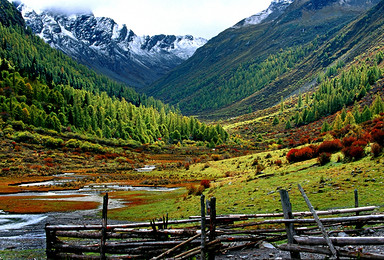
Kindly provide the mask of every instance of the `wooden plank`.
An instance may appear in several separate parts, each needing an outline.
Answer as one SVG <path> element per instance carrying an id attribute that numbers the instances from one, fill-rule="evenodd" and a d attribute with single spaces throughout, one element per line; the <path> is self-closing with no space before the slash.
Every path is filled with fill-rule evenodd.
<path id="1" fill-rule="evenodd" d="M 234 221 L 239 220 L 245 220 L 251 218 L 281 217 L 284 217 L 283 213 L 272 213 L 270 214 L 251 214 L 221 215 L 216 218 L 218 222 L 228 219 L 229 220 L 234 219 Z M 103 225 L 47 225 L 46 228 L 48 230 L 67 230 L 65 231 L 74 230 L 101 230 Z M 347 209 L 341 209 L 325 211 L 318 211 L 318 215 L 326 215 L 339 214 L 359 212 L 365 211 L 369 211 L 379 208 L 375 206 L 366 206 L 368 207 L 363 207 Z M 150 223 L 146 222 L 142 222 L 140 223 L 134 223 L 110 225 L 107 226 L 108 231 L 112 230 L 116 228 L 128 228 L 151 227 Z M 201 215 L 198 217 L 192 216 L 191 219 L 175 220 L 168 221 L 168 225 L 172 225 L 194 223 L 200 222 Z M 309 212 L 293 212 L 292 215 L 295 216 L 309 216 L 312 214 Z M 274 223 L 285 223 L 284 220 L 277 220 L 277 222 L 274 220 L 268 220 L 273 222 L 268 222 L 265 224 Z M 156 222 L 155 225 L 161 224 L 161 222 Z M 361 219 L 355 219 L 355 221 L 359 221 Z M 291 224 L 292 220 L 287 220 Z M 293 219 L 294 224 L 300 222 L 295 222 Z M 208 217 L 205 219 L 209 219 L 209 215 Z"/>
<path id="2" fill-rule="evenodd" d="M 329 239 L 331 240 L 333 244 L 340 246 L 351 245 L 384 245 L 384 237 L 330 237 Z M 310 245 L 325 245 L 326 243 L 325 239 L 322 237 L 317 237 L 311 236 L 305 237 L 295 236 L 294 238 L 299 244 Z"/>
<path id="3" fill-rule="evenodd" d="M 196 234 L 196 235 L 190 238 L 174 247 L 170 249 L 156 257 L 153 257 L 152 260 L 157 260 L 162 258 L 168 255 L 177 249 L 187 244 L 195 239 L 200 236 L 200 234 Z"/>
<path id="4" fill-rule="evenodd" d="M 311 203 L 304 190 L 300 184 L 298 184 L 298 187 L 309 209 L 312 213 L 315 220 L 322 233 L 324 238 L 328 245 L 333 257 L 336 258 L 337 258 L 337 253 L 335 248 L 333 245 L 331 240 L 330 240 L 328 235 L 325 229 L 316 212 Z"/>
<path id="5" fill-rule="evenodd" d="M 285 219 L 293 219 L 291 202 L 290 201 L 288 192 L 285 190 L 279 190 L 280 194 L 282 207 Z M 292 223 L 286 223 L 285 226 L 287 235 L 288 243 L 292 244 L 296 243 L 293 237 L 294 237 L 295 233 L 294 227 Z M 292 259 L 301 259 L 300 254 L 301 253 L 297 252 L 292 251 L 290 254 Z"/>
<path id="6" fill-rule="evenodd" d="M 218 215 L 217 218 L 220 219 L 232 218 L 235 219 L 243 220 L 255 218 L 284 217 L 284 213 L 262 213 L 260 214 L 236 214 Z M 380 207 L 374 206 L 367 206 L 365 207 L 346 208 L 344 209 L 336 209 L 321 211 L 317 211 L 318 216 L 319 215 L 333 215 L 338 214 L 351 213 L 367 211 L 371 211 L 376 209 Z M 312 213 L 309 211 L 304 211 L 302 212 L 292 212 L 293 217 L 297 217 L 312 216 Z M 201 217 L 199 216 L 191 216 L 188 218 L 193 219 L 198 219 Z M 208 215 L 207 218 L 209 217 Z"/>

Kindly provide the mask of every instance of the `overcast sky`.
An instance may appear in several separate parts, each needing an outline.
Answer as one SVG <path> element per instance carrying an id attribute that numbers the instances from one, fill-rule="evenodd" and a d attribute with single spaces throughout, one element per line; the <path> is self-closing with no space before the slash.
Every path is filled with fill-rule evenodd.
<path id="1" fill-rule="evenodd" d="M 112 17 L 118 24 L 126 24 L 128 28 L 133 30 L 136 34 L 141 35 L 170 34 L 181 35 L 190 34 L 197 37 L 212 38 L 222 31 L 243 19 L 259 12 L 267 8 L 272 0 L 164 0 L 67 0 L 63 1 L 47 0 L 19 0 L 34 9 L 41 10 L 48 7 L 56 7 L 71 11 L 76 10 L 86 10 L 91 11 L 97 16 Z"/>

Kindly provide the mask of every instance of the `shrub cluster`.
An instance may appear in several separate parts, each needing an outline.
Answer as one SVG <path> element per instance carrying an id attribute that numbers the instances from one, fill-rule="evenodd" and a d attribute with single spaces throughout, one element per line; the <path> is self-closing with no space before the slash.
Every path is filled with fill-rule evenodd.
<path id="1" fill-rule="evenodd" d="M 36 133 L 32 133 L 28 131 L 25 131 L 21 132 L 17 132 L 13 135 L 13 139 L 18 142 L 25 142 L 33 144 L 40 144 L 45 146 L 51 148 L 61 147 L 64 143 L 64 141 L 60 138 L 56 138 L 49 136 L 43 135 Z"/>
<path id="2" fill-rule="evenodd" d="M 205 189 L 204 186 L 200 185 L 189 184 L 191 185 L 187 185 L 186 187 L 188 195 L 193 195 L 198 196 L 202 194 Z"/>
<path id="3" fill-rule="evenodd" d="M 377 143 L 373 143 L 371 146 L 371 153 L 372 153 L 374 157 L 378 157 L 382 151 L 382 146 L 381 146 Z"/>
<path id="4" fill-rule="evenodd" d="M 298 162 L 308 160 L 314 158 L 315 155 L 317 154 L 316 147 L 312 146 L 308 146 L 298 149 L 292 149 L 288 152 L 286 156 L 287 160 L 291 163 L 294 162 Z"/>
<path id="5" fill-rule="evenodd" d="M 364 149 L 367 145 L 367 142 L 364 140 L 358 139 L 355 137 L 351 136 L 349 137 L 344 137 L 342 142 L 344 147 L 342 150 L 342 154 L 343 153 L 346 160 L 358 160 L 364 157 L 365 153 Z"/>
<path id="6" fill-rule="evenodd" d="M 327 153 L 323 152 L 319 154 L 318 158 L 317 158 L 320 165 L 324 165 L 330 162 L 331 158 L 331 153 Z"/>
<path id="7" fill-rule="evenodd" d="M 324 141 L 318 146 L 317 151 L 318 154 L 327 153 L 332 153 L 340 151 L 343 147 L 342 143 L 339 139 L 335 139 L 335 140 L 328 141 Z"/>
<path id="8" fill-rule="evenodd" d="M 342 141 L 337 139 L 330 141 L 325 141 L 318 146 L 312 145 L 298 149 L 291 149 L 288 153 L 286 157 L 290 163 L 303 161 L 318 157 L 318 161 L 321 165 L 325 165 L 326 163 L 330 162 L 331 154 L 337 152 L 341 150 L 346 160 L 356 160 L 360 159 L 366 155 L 364 149 L 367 145 L 367 141 L 363 139 L 358 139 L 353 136 L 347 136 L 349 137 L 344 137 Z M 376 147 L 376 151 L 378 150 L 382 151 Z"/>

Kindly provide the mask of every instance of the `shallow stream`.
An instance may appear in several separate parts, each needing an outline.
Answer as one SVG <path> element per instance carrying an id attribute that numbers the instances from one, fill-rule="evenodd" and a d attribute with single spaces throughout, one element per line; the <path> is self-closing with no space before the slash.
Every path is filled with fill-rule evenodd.
<path id="1" fill-rule="evenodd" d="M 0 250 L 9 249 L 22 249 L 45 248 L 45 236 L 44 227 L 46 223 L 57 224 L 101 224 L 101 220 L 95 218 L 102 206 L 103 196 L 106 192 L 121 191 L 158 191 L 160 192 L 173 190 L 177 188 L 155 187 L 146 187 L 125 185 L 121 185 L 117 183 L 109 183 L 101 184 L 89 184 L 78 190 L 49 191 L 43 192 L 24 192 L 8 194 L 1 194 L 0 197 L 23 196 L 39 197 L 40 200 L 87 201 L 101 203 L 98 209 L 69 212 L 62 213 L 52 212 L 41 214 L 10 214 L 0 209 Z M 59 185 L 63 183 L 72 181 L 84 177 L 79 175 L 69 174 L 57 175 L 53 180 L 41 182 L 26 183 L 20 184 L 21 187 L 46 186 Z M 116 199 L 109 199 L 108 208 L 110 209 L 119 208 L 124 206 L 124 201 Z M 64 198 L 61 196 L 74 196 Z M 62 180 L 61 177 L 67 177 Z"/>

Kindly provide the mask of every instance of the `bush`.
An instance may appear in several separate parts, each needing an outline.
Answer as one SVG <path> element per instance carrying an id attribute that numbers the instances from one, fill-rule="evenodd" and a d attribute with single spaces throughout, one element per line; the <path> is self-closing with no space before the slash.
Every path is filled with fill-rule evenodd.
<path id="1" fill-rule="evenodd" d="M 308 160 L 314 158 L 315 155 L 316 157 L 316 147 L 314 146 L 309 146 L 299 149 L 292 149 L 288 152 L 286 156 L 287 160 L 291 163 L 294 162 L 298 162 Z"/>
<path id="2" fill-rule="evenodd" d="M 199 186 L 192 184 L 188 185 L 186 187 L 188 195 L 193 195 L 197 196 L 202 194 L 205 189 L 204 186 L 200 185 Z"/>
<path id="3" fill-rule="evenodd" d="M 367 146 L 367 142 L 363 140 L 358 140 L 354 142 L 353 142 L 351 146 L 358 146 L 363 147 L 363 148 Z"/>
<path id="4" fill-rule="evenodd" d="M 200 185 L 204 187 L 205 188 L 209 188 L 210 186 L 210 180 L 204 179 L 202 181 L 201 179 Z"/>
<path id="5" fill-rule="evenodd" d="M 81 142 L 78 140 L 74 139 L 70 139 L 66 142 L 65 146 L 71 148 L 76 148 L 80 147 Z"/>
<path id="6" fill-rule="evenodd" d="M 343 153 L 346 159 L 351 160 L 358 160 L 364 157 L 365 155 L 364 148 L 360 146 L 350 146 L 342 149 L 342 153 Z"/>
<path id="7" fill-rule="evenodd" d="M 317 158 L 319 163 L 321 164 L 319 165 L 324 165 L 330 162 L 331 160 L 331 153 L 327 153 L 323 152 L 324 153 L 319 154 L 318 158 Z"/>
<path id="8" fill-rule="evenodd" d="M 25 124 L 21 121 L 13 121 L 11 122 L 13 129 L 14 129 L 18 131 L 26 129 L 25 128 Z"/>
<path id="9" fill-rule="evenodd" d="M 23 131 L 25 132 L 18 132 L 14 134 L 13 139 L 18 142 L 25 142 L 34 143 L 38 144 L 39 143 L 38 139 L 38 135 L 35 135 L 27 131 Z"/>
<path id="10" fill-rule="evenodd" d="M 381 146 L 377 143 L 373 143 L 371 146 L 371 153 L 372 153 L 374 157 L 378 157 L 382 151 L 382 146 Z"/>
<path id="11" fill-rule="evenodd" d="M 42 136 L 42 140 L 44 145 L 48 147 L 54 148 L 61 147 L 64 143 L 64 141 L 63 140 L 59 138 L 55 138 L 48 136 Z"/>
<path id="12" fill-rule="evenodd" d="M 282 160 L 279 159 L 274 162 L 277 166 L 282 166 Z"/>
<path id="13" fill-rule="evenodd" d="M 343 147 L 342 142 L 338 139 L 334 139 L 336 140 L 329 141 L 325 141 L 318 146 L 317 151 L 318 154 L 327 153 L 332 153 L 340 151 Z"/>
<path id="14" fill-rule="evenodd" d="M 374 142 L 378 143 L 380 146 L 384 146 L 384 131 L 379 129 L 373 129 L 371 133 L 372 138 Z"/>
<path id="15" fill-rule="evenodd" d="M 342 141 L 342 145 L 345 147 L 349 147 L 353 145 L 352 144 L 356 141 L 357 141 L 357 138 L 352 136 L 348 136 L 350 137 L 344 137 Z"/>

